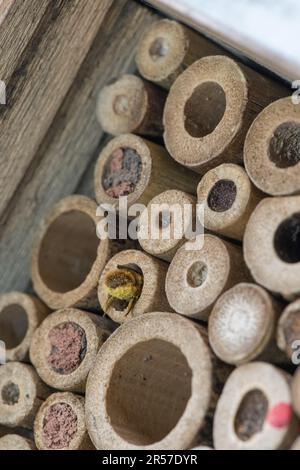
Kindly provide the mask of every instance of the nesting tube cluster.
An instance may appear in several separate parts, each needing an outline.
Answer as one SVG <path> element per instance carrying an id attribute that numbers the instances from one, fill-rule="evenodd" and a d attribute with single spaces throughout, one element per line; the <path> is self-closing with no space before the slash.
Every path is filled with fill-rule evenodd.
<path id="1" fill-rule="evenodd" d="M 0 449 L 49 450 L 209 450 L 300 449 L 300 283 L 300 111 L 289 97 L 285 86 L 236 60 L 216 44 L 176 22 L 165 19 L 153 24 L 137 45 L 136 62 L 140 76 L 126 74 L 110 82 L 101 90 L 95 110 L 103 130 L 113 136 L 101 149 L 94 171 L 94 199 L 79 195 L 68 196 L 55 204 L 41 222 L 33 245 L 31 271 L 34 290 L 37 295 L 14 292 L 0 295 L 0 338 L 6 354 L 0 369 Z M 103 236 L 103 228 L 114 214 L 117 229 Z"/>

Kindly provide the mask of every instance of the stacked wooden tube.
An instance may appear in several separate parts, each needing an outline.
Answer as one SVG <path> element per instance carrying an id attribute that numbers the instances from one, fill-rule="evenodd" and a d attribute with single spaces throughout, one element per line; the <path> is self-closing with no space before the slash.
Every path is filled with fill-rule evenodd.
<path id="1" fill-rule="evenodd" d="M 101 151 L 94 172 L 95 201 L 83 196 L 70 196 L 57 203 L 40 224 L 32 254 L 32 279 L 37 298 L 17 292 L 0 296 L 0 339 L 5 342 L 7 363 L 0 368 L 0 448 L 61 450 L 90 449 L 126 450 L 131 449 L 229 449 L 298 449 L 300 436 L 300 343 L 300 195 L 300 110 L 292 101 L 285 87 L 228 56 L 221 48 L 174 21 L 162 20 L 153 25 L 138 45 L 136 61 L 140 75 L 125 75 L 107 85 L 100 93 L 96 111 L 102 128 L 114 136 Z M 102 237 L 106 211 L 120 216 L 125 195 L 128 210 L 125 215 L 125 232 Z M 129 227 L 134 228 L 137 240 L 128 240 Z M 187 206 L 190 210 L 187 219 L 178 220 Z"/>

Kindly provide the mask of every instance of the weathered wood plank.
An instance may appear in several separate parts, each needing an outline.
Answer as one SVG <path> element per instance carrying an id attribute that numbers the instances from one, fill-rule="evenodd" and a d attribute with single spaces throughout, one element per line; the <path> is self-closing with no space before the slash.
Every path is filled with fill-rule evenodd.
<path id="1" fill-rule="evenodd" d="M 1 79 L 8 85 L 9 81 L 14 74 L 17 78 L 18 70 L 18 64 L 27 47 L 31 48 L 31 40 L 45 15 L 50 13 L 53 8 L 53 0 L 14 0 L 10 1 L 4 0 L 0 6 L 0 67 Z M 3 8 L 3 17 L 1 23 L 1 12 Z"/>
<path id="2" fill-rule="evenodd" d="M 26 289 L 29 279 L 29 263 L 32 240 L 39 221 L 52 204 L 62 197 L 75 191 L 79 183 L 78 191 L 92 195 L 92 168 L 89 164 L 95 162 L 101 147 L 108 139 L 103 134 L 96 119 L 95 108 L 98 92 L 107 81 L 122 72 L 135 70 L 134 62 L 135 48 L 138 40 L 148 25 L 157 18 L 151 11 L 131 0 L 117 0 L 110 9 L 76 78 L 46 137 L 40 146 L 31 165 L 8 208 L 6 223 L 1 226 L 0 235 L 0 292 L 16 289 Z M 35 117 L 31 125 L 36 125 Z"/>
<path id="3" fill-rule="evenodd" d="M 13 6 L 14 0 L 0 0 L 0 25 L 3 23 L 11 8 Z"/>
<path id="4" fill-rule="evenodd" d="M 0 161 L 0 216 L 2 215 L 9 201 L 17 189 L 29 165 L 75 77 L 113 0 L 84 0 L 60 0 L 55 3 L 56 7 L 52 13 L 38 29 L 38 34 L 34 36 L 32 47 L 26 49 L 27 53 L 22 55 L 22 63 L 19 67 L 19 80 L 12 88 L 8 87 L 7 92 L 8 106 L 1 107 L 0 120 L 1 125 L 0 142 L 1 153 L 2 157 Z"/>

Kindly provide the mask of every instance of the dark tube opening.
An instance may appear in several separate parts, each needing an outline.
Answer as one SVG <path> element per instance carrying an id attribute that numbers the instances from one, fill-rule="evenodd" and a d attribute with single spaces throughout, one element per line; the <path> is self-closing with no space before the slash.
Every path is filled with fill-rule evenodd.
<path id="1" fill-rule="evenodd" d="M 12 382 L 8 382 L 8 383 L 4 385 L 1 391 L 1 394 L 2 402 L 7 405 L 11 406 L 17 404 L 19 400 L 20 396 L 20 390 L 18 385 Z"/>
<path id="2" fill-rule="evenodd" d="M 282 222 L 278 227 L 275 233 L 274 238 L 274 247 L 277 254 L 280 259 L 285 262 L 292 264 L 300 262 L 300 212 L 298 212 L 289 217 Z"/>
<path id="3" fill-rule="evenodd" d="M 185 128 L 188 133 L 193 137 L 198 138 L 204 137 L 213 132 L 222 119 L 226 109 L 226 96 L 222 87 L 215 82 L 209 81 L 203 83 L 196 87 L 189 99 L 187 100 L 184 108 Z"/>
<path id="4" fill-rule="evenodd" d="M 278 126 L 270 140 L 269 147 L 269 157 L 271 161 L 275 164 L 275 166 L 282 169 L 294 166 L 300 161 L 300 124 L 295 122 L 286 122 Z"/>
<path id="5" fill-rule="evenodd" d="M 240 440 L 245 441 L 251 439 L 254 435 L 258 433 L 262 430 L 268 410 L 268 401 L 264 393 L 257 389 L 255 389 L 248 392 L 243 398 L 241 402 L 238 410 L 236 414 L 234 423 L 235 429 L 236 434 Z"/>
<path id="6" fill-rule="evenodd" d="M 237 192 L 236 184 L 232 181 L 227 179 L 222 179 L 217 181 L 210 191 L 207 199 L 208 205 L 211 210 L 215 212 L 224 212 L 230 209 L 234 203 L 236 198 Z"/>

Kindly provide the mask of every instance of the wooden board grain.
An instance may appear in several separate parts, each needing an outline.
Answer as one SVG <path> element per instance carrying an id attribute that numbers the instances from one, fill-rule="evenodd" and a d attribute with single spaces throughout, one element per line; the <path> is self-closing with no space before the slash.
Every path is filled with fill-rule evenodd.
<path id="1" fill-rule="evenodd" d="M 71 86 L 60 107 L 53 118 L 52 122 L 25 172 L 17 190 L 6 206 L 5 216 L 2 220 L 0 235 L 0 292 L 16 289 L 25 290 L 28 286 L 30 252 L 35 231 L 46 211 L 60 198 L 73 192 L 85 193 L 91 196 L 93 191 L 92 182 L 93 166 L 102 146 L 108 138 L 102 131 L 96 119 L 95 108 L 97 95 L 102 86 L 119 73 L 135 69 L 134 60 L 135 50 L 138 40 L 147 26 L 157 18 L 150 10 L 131 0 L 116 0 L 106 13 L 89 50 Z M 38 116 L 33 116 L 29 126 L 37 126 Z"/>
<path id="2" fill-rule="evenodd" d="M 14 0 L 0 0 L 0 25 L 3 23 L 11 8 L 13 6 Z"/>
<path id="3" fill-rule="evenodd" d="M 17 76 L 7 84 L 7 106 L 1 107 L 0 112 L 1 131 L 0 136 L 0 145 L 2 157 L 0 161 L 0 218 L 7 209 L 8 203 L 15 193 L 52 121 L 75 78 L 82 63 L 113 0 L 103 0 L 99 2 L 95 0 L 60 0 L 55 2 L 55 8 L 47 9 L 32 40 L 28 45 L 25 52 L 21 55 Z"/>
<path id="4" fill-rule="evenodd" d="M 0 29 L 0 78 L 8 85 L 13 76 L 17 76 L 19 72 L 19 63 L 22 63 L 22 57 L 26 52 L 26 48 L 32 48 L 32 43 L 31 41 L 37 30 L 48 9 L 48 14 L 53 4 L 51 0 L 14 0 L 8 3 L 4 0 L 2 5 L 6 7 L 6 12 L 3 16 Z"/>

